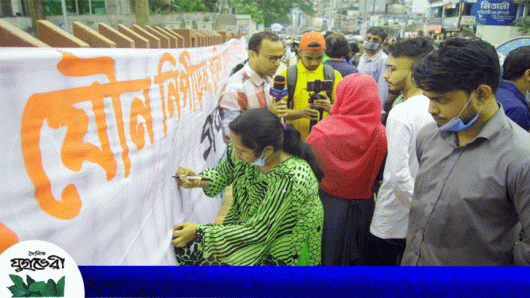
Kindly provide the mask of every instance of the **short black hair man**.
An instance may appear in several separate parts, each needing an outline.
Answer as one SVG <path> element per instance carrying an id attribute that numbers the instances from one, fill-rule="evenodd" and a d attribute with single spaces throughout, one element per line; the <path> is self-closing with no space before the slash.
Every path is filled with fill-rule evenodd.
<path id="1" fill-rule="evenodd" d="M 341 73 L 342 77 L 344 77 L 350 74 L 359 72 L 356 67 L 348 63 L 346 59 L 348 57 L 350 50 L 348 43 L 344 35 L 339 33 L 335 33 L 326 37 L 326 48 L 325 52 L 329 58 L 329 59 L 323 63 L 329 65 Z"/>
<path id="2" fill-rule="evenodd" d="M 388 47 L 389 52 L 384 77 L 387 81 L 390 90 L 403 94 L 403 101 L 389 112 L 386 126 L 387 148 L 387 157 L 383 177 L 383 182 L 377 196 L 376 205 L 370 227 L 374 245 L 372 251 L 375 256 L 372 265 L 393 266 L 399 265 L 404 252 L 409 210 L 413 194 L 415 180 L 418 168 L 418 162 L 416 158 L 416 138 L 420 130 L 427 124 L 434 121 L 428 112 L 429 100 L 415 84 L 412 79 L 412 68 L 417 62 L 434 49 L 434 41 L 425 37 L 417 37 L 392 44 Z"/>
<path id="3" fill-rule="evenodd" d="M 300 133 L 302 141 L 305 141 L 309 134 L 310 120 L 317 120 L 319 116 L 319 112 L 314 108 L 321 108 L 326 111 L 323 116 L 326 117 L 330 111 L 332 103 L 334 102 L 336 86 L 342 77 L 338 71 L 334 71 L 335 76 L 333 90 L 330 98 L 323 92 L 319 93 L 325 98 L 316 100 L 311 104 L 309 104 L 310 95 L 306 88 L 308 81 L 320 80 L 324 80 L 324 67 L 322 63 L 326 47 L 326 43 L 322 34 L 318 32 L 309 32 L 304 34 L 300 42 L 300 47 L 298 51 L 300 59 L 297 65 L 297 81 L 292 102 L 293 104 L 292 109 L 287 109 L 285 119 L 289 121 Z M 287 77 L 287 70 L 280 75 Z"/>
<path id="4" fill-rule="evenodd" d="M 496 94 L 496 99 L 502 106 L 507 116 L 524 129 L 529 131 L 530 127 L 530 114 L 528 108 L 528 100 L 530 100 L 530 46 L 523 46 L 509 52 L 504 61 L 503 66 L 503 74 L 499 89 Z"/>
<path id="5" fill-rule="evenodd" d="M 405 250 L 402 265 L 446 265 L 491 266 L 530 265 L 530 241 L 528 237 L 516 244 L 515 226 L 519 220 L 525 233 L 530 230 L 530 152 L 530 134 L 508 118 L 495 99 L 500 80 L 500 65 L 496 50 L 492 45 L 479 39 L 451 38 L 439 44 L 439 49 L 430 53 L 414 67 L 412 76 L 416 84 L 430 100 L 429 111 L 436 122 L 424 127 L 417 136 L 416 149 L 419 165 L 411 208 Z"/>
<path id="6" fill-rule="evenodd" d="M 251 36 L 248 43 L 248 49 L 249 59 L 245 66 L 235 73 L 228 79 L 221 92 L 219 101 L 219 105 L 225 142 L 229 140 L 229 133 L 228 124 L 242 112 L 248 109 L 257 108 L 267 108 L 280 117 L 284 116 L 286 105 L 284 101 L 275 101 L 269 92 L 272 82 L 270 77 L 274 75 L 280 64 L 284 53 L 283 44 L 279 36 L 271 32 L 258 32 Z"/>

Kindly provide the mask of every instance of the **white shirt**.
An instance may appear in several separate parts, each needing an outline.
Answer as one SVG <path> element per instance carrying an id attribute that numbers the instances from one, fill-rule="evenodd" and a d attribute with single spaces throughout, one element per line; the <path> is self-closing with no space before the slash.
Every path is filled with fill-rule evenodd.
<path id="1" fill-rule="evenodd" d="M 368 59 L 367 53 L 364 53 L 360 58 L 359 63 L 357 69 L 362 73 L 372 76 L 377 82 L 380 99 L 382 103 L 382 111 L 384 111 L 385 101 L 388 96 L 388 84 L 383 76 L 386 70 L 385 64 L 388 56 L 382 49 L 377 53 Z"/>
<path id="2" fill-rule="evenodd" d="M 383 183 L 377 195 L 376 205 L 370 228 L 372 234 L 383 239 L 395 238 L 402 239 L 406 238 L 408 219 L 414 186 L 414 182 L 419 166 L 416 154 L 416 137 L 421 128 L 427 124 L 434 121 L 432 117 L 428 112 L 429 100 L 425 95 L 418 95 L 410 98 L 404 102 L 395 106 L 389 113 L 386 128 L 388 151 L 383 177 Z"/>

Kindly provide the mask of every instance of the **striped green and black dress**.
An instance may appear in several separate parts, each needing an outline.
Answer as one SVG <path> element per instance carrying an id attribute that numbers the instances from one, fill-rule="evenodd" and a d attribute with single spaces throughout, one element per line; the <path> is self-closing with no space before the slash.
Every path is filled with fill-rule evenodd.
<path id="1" fill-rule="evenodd" d="M 211 197 L 215 196 L 227 186 L 233 183 L 233 203 L 221 225 L 207 224 L 199 224 L 197 228 L 197 237 L 184 248 L 175 248 L 177 265 L 215 265 L 266 266 L 319 265 L 321 260 L 321 240 L 323 220 L 323 208 L 318 195 L 318 182 L 308 163 L 302 159 L 292 156 L 264 175 L 257 166 L 240 161 L 233 152 L 233 147 L 230 143 L 226 157 L 219 165 L 200 174 L 211 179 L 210 188 L 204 190 L 205 194 Z"/>

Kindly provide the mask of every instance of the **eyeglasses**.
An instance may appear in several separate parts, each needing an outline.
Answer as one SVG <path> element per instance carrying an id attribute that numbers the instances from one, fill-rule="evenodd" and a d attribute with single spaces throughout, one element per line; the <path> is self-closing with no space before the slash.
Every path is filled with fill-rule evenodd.
<path id="1" fill-rule="evenodd" d="M 285 55 L 277 56 L 270 56 L 263 54 L 264 57 L 272 63 L 278 62 L 277 61 L 282 59 L 284 56 Z M 259 53 L 258 55 L 260 55 Z"/>

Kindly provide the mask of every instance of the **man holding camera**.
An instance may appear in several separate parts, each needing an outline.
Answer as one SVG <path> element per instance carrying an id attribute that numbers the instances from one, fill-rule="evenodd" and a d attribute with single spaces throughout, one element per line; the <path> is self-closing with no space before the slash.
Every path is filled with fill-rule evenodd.
<path id="1" fill-rule="evenodd" d="M 326 47 L 325 39 L 320 32 L 308 32 L 302 38 L 298 52 L 300 59 L 297 65 L 291 67 L 296 67 L 296 81 L 293 76 L 288 74 L 289 69 L 280 74 L 286 77 L 288 88 L 294 84 L 294 90 L 289 90 L 288 101 L 288 108 L 286 112 L 285 120 L 291 123 L 300 132 L 302 141 L 305 141 L 309 134 L 312 120 L 315 123 L 328 115 L 335 97 L 335 91 L 337 84 L 342 78 L 341 74 L 328 66 L 331 69 L 325 70 L 322 61 Z M 331 76 L 332 80 L 328 80 Z"/>

